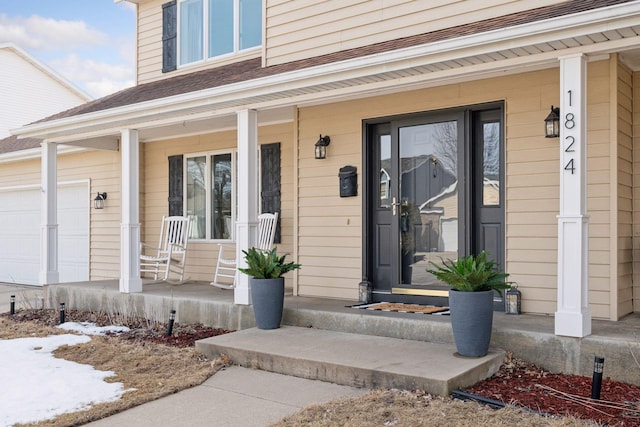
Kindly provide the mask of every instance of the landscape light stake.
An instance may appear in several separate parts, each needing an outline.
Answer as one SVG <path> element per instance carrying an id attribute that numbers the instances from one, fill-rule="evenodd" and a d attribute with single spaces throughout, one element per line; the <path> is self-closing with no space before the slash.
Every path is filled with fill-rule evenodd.
<path id="1" fill-rule="evenodd" d="M 15 295 L 11 295 L 10 298 L 10 314 L 13 315 L 15 314 Z"/>
<path id="2" fill-rule="evenodd" d="M 60 303 L 59 310 L 60 319 L 59 323 L 61 324 L 65 323 L 65 303 L 63 302 L 64 303 Z"/>
<path id="3" fill-rule="evenodd" d="M 596 356 L 594 360 L 594 368 L 593 375 L 592 384 L 591 399 L 600 399 L 600 395 L 602 382 L 604 361 L 604 358 Z"/>
<path id="4" fill-rule="evenodd" d="M 170 312 L 168 325 L 167 327 L 166 336 L 171 336 L 175 319 L 176 310 L 173 310 L 173 308 Z"/>

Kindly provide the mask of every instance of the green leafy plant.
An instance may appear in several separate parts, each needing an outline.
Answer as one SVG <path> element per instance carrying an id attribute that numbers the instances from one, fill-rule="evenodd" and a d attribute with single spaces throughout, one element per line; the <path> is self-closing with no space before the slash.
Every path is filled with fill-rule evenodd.
<path id="1" fill-rule="evenodd" d="M 279 278 L 288 272 L 302 267 L 294 262 L 286 262 L 285 259 L 288 254 L 278 256 L 275 248 L 267 252 L 253 247 L 248 250 L 243 250 L 245 260 L 247 264 L 247 268 L 238 268 L 239 271 L 251 277 L 258 279 L 268 279 Z"/>
<path id="2" fill-rule="evenodd" d="M 479 292 L 483 291 L 494 290 L 502 295 L 502 290 L 511 288 L 510 282 L 506 281 L 508 274 L 496 268 L 494 261 L 488 260 L 486 252 L 483 251 L 478 254 L 461 257 L 456 260 L 446 260 L 442 259 L 442 266 L 431 261 L 430 263 L 433 269 L 427 269 L 427 271 L 443 282 L 450 286 L 455 290 L 463 292 Z"/>

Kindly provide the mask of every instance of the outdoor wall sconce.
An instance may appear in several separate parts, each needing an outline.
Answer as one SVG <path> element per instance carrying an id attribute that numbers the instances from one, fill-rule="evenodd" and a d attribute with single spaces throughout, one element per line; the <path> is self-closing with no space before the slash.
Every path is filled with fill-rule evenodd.
<path id="1" fill-rule="evenodd" d="M 517 290 L 517 286 L 513 286 L 505 292 L 505 310 L 506 314 L 521 314 L 521 292 Z"/>
<path id="2" fill-rule="evenodd" d="M 105 192 L 102 193 L 98 192 L 97 195 L 94 200 L 94 209 L 104 209 L 104 202 L 107 198 L 107 193 Z"/>
<path id="3" fill-rule="evenodd" d="M 560 109 L 551 105 L 551 111 L 545 119 L 545 138 L 558 138 L 559 136 Z"/>
<path id="4" fill-rule="evenodd" d="M 325 159 L 326 157 L 326 148 L 330 143 L 330 137 L 327 135 L 323 137 L 320 133 L 320 135 L 319 139 L 315 144 L 315 159 Z"/>

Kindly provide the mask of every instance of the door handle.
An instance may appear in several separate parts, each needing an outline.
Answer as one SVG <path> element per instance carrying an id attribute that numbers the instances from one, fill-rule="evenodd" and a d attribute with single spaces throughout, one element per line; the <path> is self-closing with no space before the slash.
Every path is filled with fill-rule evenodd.
<path id="1" fill-rule="evenodd" d="M 397 201 L 396 197 L 393 197 L 392 200 L 392 215 L 395 216 L 397 215 L 397 207 L 401 204 Z"/>

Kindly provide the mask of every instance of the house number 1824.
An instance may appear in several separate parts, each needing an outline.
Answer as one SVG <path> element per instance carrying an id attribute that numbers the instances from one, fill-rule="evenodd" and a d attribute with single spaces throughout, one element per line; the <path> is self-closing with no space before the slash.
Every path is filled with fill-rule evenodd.
<path id="1" fill-rule="evenodd" d="M 564 117 L 564 121 L 563 126 L 569 131 L 575 128 L 576 123 L 575 116 L 572 112 L 567 112 Z M 564 153 L 574 153 L 575 151 L 574 147 L 575 141 L 575 137 L 570 135 L 565 136 L 564 147 Z M 574 156 L 573 154 L 568 154 L 568 160 L 564 166 L 564 171 L 570 171 L 571 175 L 575 173 L 576 168 Z M 568 106 L 572 108 L 572 92 L 570 89 L 568 92 Z"/>

